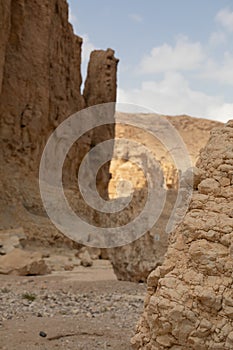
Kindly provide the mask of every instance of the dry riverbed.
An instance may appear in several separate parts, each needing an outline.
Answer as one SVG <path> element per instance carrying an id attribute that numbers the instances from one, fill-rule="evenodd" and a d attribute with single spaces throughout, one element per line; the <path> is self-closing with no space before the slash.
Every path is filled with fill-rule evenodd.
<path id="1" fill-rule="evenodd" d="M 0 275 L 0 350 L 11 350 L 48 350 L 52 349 L 81 350 L 115 349 L 122 350 L 130 349 L 130 339 L 133 334 L 135 325 L 142 312 L 145 289 L 145 285 L 117 281 L 109 262 L 105 260 L 96 260 L 92 267 L 85 268 L 81 266 L 77 267 L 72 271 L 58 271 L 46 276 L 17 277 Z"/>

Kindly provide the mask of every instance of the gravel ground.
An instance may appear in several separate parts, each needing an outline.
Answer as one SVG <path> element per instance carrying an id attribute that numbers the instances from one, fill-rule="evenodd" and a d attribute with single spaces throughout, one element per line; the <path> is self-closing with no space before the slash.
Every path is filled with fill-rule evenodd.
<path id="1" fill-rule="evenodd" d="M 25 349 L 31 350 L 38 349 L 83 349 L 87 350 L 110 349 L 130 349 L 130 338 L 133 334 L 135 325 L 142 312 L 145 289 L 145 285 L 117 281 L 114 276 L 108 263 L 98 266 L 98 261 L 94 267 L 70 272 L 60 272 L 49 276 L 39 277 L 22 277 L 0 276 L 0 349 L 8 350 Z M 46 334 L 46 338 L 39 335 L 40 331 Z"/>

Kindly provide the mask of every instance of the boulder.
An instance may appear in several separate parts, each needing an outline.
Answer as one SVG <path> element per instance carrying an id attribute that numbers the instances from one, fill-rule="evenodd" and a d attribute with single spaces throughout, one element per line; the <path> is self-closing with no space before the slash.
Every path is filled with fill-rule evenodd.
<path id="1" fill-rule="evenodd" d="M 10 252 L 16 248 L 22 248 L 25 246 L 26 242 L 26 236 L 22 228 L 18 228 L 20 229 L 1 230 L 0 233 L 0 255 L 4 255 Z"/>
<path id="2" fill-rule="evenodd" d="M 50 270 L 45 261 L 40 253 L 34 252 L 30 252 L 22 250 L 17 248 L 13 250 L 9 253 L 4 256 L 0 257 L 0 274 L 11 275 L 25 276 L 32 275 L 45 275 L 50 273 Z"/>
<path id="3" fill-rule="evenodd" d="M 88 248 L 87 250 L 84 246 L 76 255 L 80 260 L 81 261 L 81 265 L 85 267 L 89 267 L 93 265 L 93 261 L 89 253 Z"/>

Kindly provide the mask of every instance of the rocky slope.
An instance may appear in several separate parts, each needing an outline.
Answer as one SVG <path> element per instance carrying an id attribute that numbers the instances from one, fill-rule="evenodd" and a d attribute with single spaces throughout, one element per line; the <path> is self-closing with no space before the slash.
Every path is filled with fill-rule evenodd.
<path id="1" fill-rule="evenodd" d="M 68 20 L 68 5 L 66 0 L 33 1 L 29 0 L 0 0 L 0 118 L 1 136 L 0 140 L 1 156 L 1 177 L 2 181 L 1 194 L 1 228 L 24 226 L 24 222 L 31 221 L 31 228 L 25 231 L 30 231 L 31 236 L 40 239 L 41 226 L 47 229 L 50 233 L 52 229 L 41 205 L 38 187 L 38 170 L 42 152 L 49 136 L 61 122 L 73 113 L 93 105 L 106 102 L 116 102 L 116 76 L 118 60 L 114 56 L 114 51 L 110 49 L 95 51 L 91 54 L 83 96 L 80 89 L 82 81 L 81 72 L 81 57 L 82 39 L 74 34 L 72 27 Z M 112 113 L 112 124 L 91 131 L 82 136 L 70 150 L 67 156 L 63 170 L 63 182 L 67 188 L 71 188 L 77 180 L 77 171 L 84 156 L 93 146 L 103 140 L 114 137 L 114 116 Z M 107 198 L 108 194 L 109 170 L 109 164 L 105 164 L 99 172 L 97 186 L 103 197 Z M 59 235 L 55 228 L 54 235 Z M 51 237 L 47 232 L 48 242 Z M 35 216 L 29 218 L 29 213 Z"/>
<path id="2" fill-rule="evenodd" d="M 205 178 L 199 181 L 198 188 L 194 193 L 189 209 L 182 223 L 171 237 L 171 242 L 163 265 L 152 272 L 148 278 L 148 287 L 143 316 L 138 324 L 136 334 L 132 341 L 134 349 L 166 349 L 183 350 L 233 349 L 233 327 L 232 316 L 233 304 L 232 285 L 233 281 L 232 270 L 233 266 L 232 251 L 233 217 L 233 121 L 229 121 L 224 127 L 213 130 L 208 144 L 201 152 L 197 165 Z"/>

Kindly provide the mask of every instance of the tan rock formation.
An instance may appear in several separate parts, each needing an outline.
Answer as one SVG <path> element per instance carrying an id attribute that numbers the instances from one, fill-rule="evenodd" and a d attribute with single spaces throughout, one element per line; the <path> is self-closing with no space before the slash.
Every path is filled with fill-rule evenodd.
<path id="1" fill-rule="evenodd" d="M 168 190 L 166 203 L 159 219 L 153 228 L 137 240 L 127 245 L 111 249 L 108 249 L 108 256 L 112 264 L 115 273 L 119 281 L 120 280 L 139 282 L 146 282 L 148 275 L 155 267 L 159 266 L 163 263 L 165 254 L 167 250 L 169 236 L 166 232 L 166 226 L 170 217 L 178 193 L 174 190 Z M 139 194 L 134 201 L 135 205 L 138 206 L 138 201 L 141 202 Z"/>
<path id="2" fill-rule="evenodd" d="M 186 115 L 172 117 L 166 116 L 168 120 L 180 134 L 189 152 L 193 165 L 195 165 L 199 155 L 200 150 L 205 146 L 208 140 L 210 131 L 215 127 L 220 126 L 220 122 L 186 116 Z M 128 138 L 136 141 L 146 146 L 154 153 L 156 160 L 160 162 L 162 168 L 164 173 L 165 183 L 168 189 L 169 188 L 177 189 L 178 181 L 178 171 L 171 157 L 164 146 L 150 134 L 145 132 L 141 129 L 138 129 L 127 125 L 116 124 L 116 138 Z M 143 188 L 145 184 L 144 174 L 136 166 L 129 162 L 118 159 L 112 159 L 110 170 L 112 174 L 112 178 L 109 185 L 109 194 L 111 198 L 115 198 L 117 196 L 116 189 L 117 182 L 121 179 L 125 179 L 129 180 L 134 179 L 135 184 L 134 188 Z M 128 151 L 127 148 L 124 149 L 115 151 L 115 157 L 127 156 Z M 147 118 L 147 115 L 143 114 L 141 116 L 142 119 Z"/>
<path id="3" fill-rule="evenodd" d="M 21 276 L 34 275 L 42 275 L 49 274 L 50 270 L 40 253 L 32 252 L 25 251 L 17 248 L 13 250 L 9 253 L 4 256 L 0 257 L 0 274 L 15 275 Z"/>
<path id="4" fill-rule="evenodd" d="M 86 82 L 83 94 L 85 102 L 87 107 L 108 102 L 116 102 L 116 90 L 117 82 L 116 77 L 117 65 L 119 60 L 114 57 L 114 51 L 108 48 L 106 51 L 96 50 L 91 53 Z M 93 129 L 91 135 L 91 143 L 90 147 L 93 147 L 99 143 L 109 139 L 114 139 L 115 135 L 115 124 L 110 124 Z M 108 199 L 108 185 L 110 178 L 109 169 L 110 165 L 109 161 L 102 166 L 97 175 L 97 187 L 103 198 Z M 96 160 L 93 158 L 92 162 Z M 114 108 L 112 112 L 114 114 Z M 114 122 L 114 115 L 113 119 Z"/>
<path id="5" fill-rule="evenodd" d="M 117 85 L 116 76 L 116 72 L 117 64 L 119 60 L 114 57 L 114 52 L 112 49 L 108 49 L 105 51 L 99 50 L 95 50 L 91 53 L 90 60 L 88 67 L 87 79 L 86 80 L 83 95 L 87 106 L 92 106 L 98 103 L 99 104 L 109 102 L 116 102 L 116 83 Z"/>
<path id="6" fill-rule="evenodd" d="M 42 151 L 49 135 L 59 124 L 71 114 L 85 107 L 105 102 L 114 102 L 116 98 L 116 71 L 117 61 L 112 50 L 102 51 L 96 51 L 92 56 L 89 66 L 84 99 L 80 92 L 82 80 L 80 71 L 82 39 L 74 34 L 72 27 L 68 21 L 68 6 L 65 0 L 55 0 L 44 2 L 39 1 L 19 0 L 8 2 L 1 0 L 1 6 L 4 10 L 1 12 L 3 27 L 1 31 L 1 44 L 0 73 L 2 71 L 0 103 L 1 127 L 1 139 L 4 150 L 3 157 L 9 161 L 12 157 L 27 166 L 30 170 L 37 171 Z M 64 170 L 64 177 L 66 182 L 72 179 L 72 175 L 79 165 L 86 148 L 90 150 L 91 140 L 87 134 L 77 146 L 73 148 L 68 157 L 67 165 Z M 106 131 L 102 130 L 102 136 Z M 77 156 L 77 147 L 79 151 Z"/>
<path id="7" fill-rule="evenodd" d="M 233 299 L 232 288 L 233 278 L 232 271 L 233 267 L 232 250 L 233 224 L 233 121 L 229 121 L 224 127 L 212 130 L 208 144 L 201 152 L 197 165 L 206 176 L 198 185 L 198 190 L 194 192 L 190 206 L 183 222 L 172 235 L 170 245 L 163 265 L 152 272 L 148 278 L 148 288 L 143 315 L 137 327 L 136 336 L 132 339 L 133 349 L 165 349 L 182 350 L 232 349 L 233 323 L 232 319 Z"/>
<path id="8" fill-rule="evenodd" d="M 43 2 L 39 1 L 34 2 L 23 0 L 11 1 L 9 34 L 6 44 L 5 57 L 3 69 L 2 90 L 0 98 L 1 134 L 4 150 L 4 158 L 8 160 L 15 157 L 31 169 L 37 168 L 40 156 L 48 136 L 55 127 L 70 114 L 76 111 L 78 106 L 82 108 L 84 104 L 80 91 L 81 80 L 80 69 L 81 46 L 82 40 L 74 35 L 71 25 L 67 22 L 68 10 L 67 4 L 64 0 Z"/>
<path id="9" fill-rule="evenodd" d="M 31 228 L 26 228 L 25 233 L 40 240 L 42 236 L 41 231 L 45 232 L 49 229 L 48 241 L 53 241 L 56 235 L 62 237 L 56 229 L 52 230 L 48 220 L 41 204 L 37 180 L 40 161 L 43 150 L 48 138 L 58 125 L 73 113 L 95 104 L 110 102 L 116 102 L 116 74 L 118 61 L 114 57 L 114 51 L 109 49 L 105 51 L 95 51 L 91 56 L 85 88 L 83 97 L 80 91 L 82 81 L 81 72 L 81 53 L 82 39 L 74 34 L 72 27 L 68 20 L 68 5 L 66 0 L 33 1 L 29 0 L 0 0 L 0 121 L 1 135 L 0 139 L 2 188 L 1 189 L 1 224 L 3 228 L 23 226 L 30 220 Z M 114 136 L 114 126 L 110 125 L 83 135 L 69 151 L 63 169 L 63 180 L 65 187 L 70 188 L 77 185 L 77 171 L 84 156 L 96 143 Z M 109 171 L 109 165 L 105 164 L 98 177 L 97 186 L 102 196 L 106 198 L 108 193 Z M 81 201 L 76 207 L 83 207 Z M 114 125 L 114 116 L 114 112 L 111 119 Z M 86 211 L 87 217 L 90 212 Z M 32 218 L 27 217 L 33 214 Z"/>
<path id="10" fill-rule="evenodd" d="M 146 281 L 149 274 L 152 270 L 163 263 L 165 254 L 167 250 L 169 235 L 166 231 L 166 228 L 177 198 L 178 171 L 171 157 L 164 146 L 150 134 L 141 129 L 126 125 L 116 124 L 116 137 L 137 141 L 141 145 L 145 145 L 153 154 L 156 160 L 160 162 L 167 188 L 171 188 L 167 193 L 166 205 L 159 219 L 151 230 L 139 239 L 131 244 L 109 250 L 109 257 L 117 276 L 119 280 L 142 281 Z M 129 196 L 134 190 L 137 194 L 140 189 L 145 198 L 147 196 L 146 187 L 147 185 L 145 176 L 143 172 L 135 163 L 137 159 L 142 164 L 146 162 L 147 155 L 143 147 L 135 145 L 127 141 L 125 147 L 117 147 L 114 151 L 114 155 L 119 158 L 112 160 L 110 169 L 112 174 L 112 178 L 109 187 L 110 197 L 115 198 L 119 196 Z M 201 148 L 204 147 L 209 137 L 210 130 L 215 126 L 222 125 L 221 123 L 204 119 L 188 117 L 189 116 L 179 116 L 177 117 L 166 117 L 181 135 L 187 147 L 193 163 L 196 162 L 197 156 Z M 194 180 L 194 188 L 198 187 L 195 179 L 202 179 L 202 174 L 196 168 Z M 135 200 L 134 205 L 138 207 L 141 202 L 141 197 Z M 127 188 L 123 180 L 129 181 L 133 186 Z M 130 153 L 130 162 L 121 158 L 126 158 Z M 147 116 L 141 115 L 142 122 Z M 133 119 L 133 114 L 129 117 Z"/>

